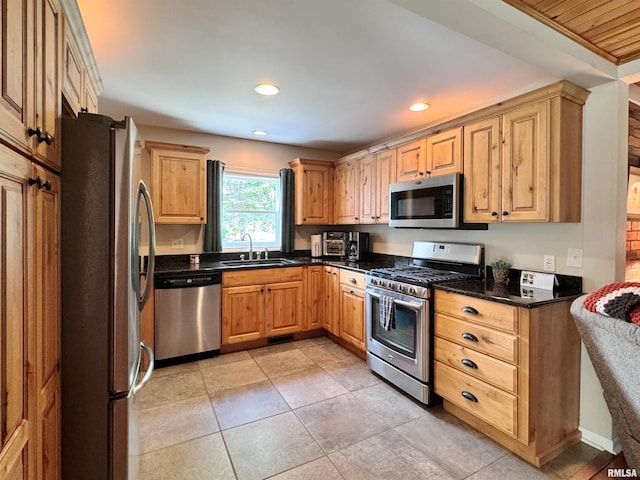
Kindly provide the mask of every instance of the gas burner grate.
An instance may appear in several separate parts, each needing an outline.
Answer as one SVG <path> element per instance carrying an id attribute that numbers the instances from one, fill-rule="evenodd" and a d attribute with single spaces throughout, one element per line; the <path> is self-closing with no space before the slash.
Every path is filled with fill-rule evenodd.
<path id="1" fill-rule="evenodd" d="M 407 267 L 402 267 L 375 269 L 371 271 L 372 274 L 398 280 L 402 280 L 410 282 L 415 282 L 421 284 L 426 284 L 445 281 L 458 280 L 470 277 L 470 275 L 462 273 L 440 270 L 428 267 L 417 267 L 409 266 Z"/>

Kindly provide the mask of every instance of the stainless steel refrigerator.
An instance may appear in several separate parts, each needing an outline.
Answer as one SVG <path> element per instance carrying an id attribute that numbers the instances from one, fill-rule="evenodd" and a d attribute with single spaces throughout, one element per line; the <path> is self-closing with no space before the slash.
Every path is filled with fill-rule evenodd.
<path id="1" fill-rule="evenodd" d="M 62 126 L 62 348 L 62 477 L 66 480 L 137 479 L 137 425 L 135 419 L 135 406 L 138 392 L 150 377 L 153 369 L 153 351 L 140 340 L 140 313 L 148 297 L 153 280 L 155 233 L 151 200 L 141 176 L 141 147 L 133 121 L 129 118 L 119 121 L 100 115 L 80 113 L 78 118 L 64 118 Z M 140 373 L 143 355 L 147 356 L 148 369 Z M 140 272 L 146 264 L 146 282 Z M 145 263 L 140 260 L 143 253 L 149 254 Z"/>

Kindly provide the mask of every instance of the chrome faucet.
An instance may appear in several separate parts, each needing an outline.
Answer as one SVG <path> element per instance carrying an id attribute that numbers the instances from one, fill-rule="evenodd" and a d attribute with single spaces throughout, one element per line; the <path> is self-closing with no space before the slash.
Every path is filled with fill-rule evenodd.
<path id="1" fill-rule="evenodd" d="M 244 233 L 241 238 L 241 241 L 244 241 L 246 236 L 247 238 L 248 236 L 249 244 L 249 258 L 248 258 L 250 261 L 253 260 L 253 250 L 252 239 L 249 233 Z"/>

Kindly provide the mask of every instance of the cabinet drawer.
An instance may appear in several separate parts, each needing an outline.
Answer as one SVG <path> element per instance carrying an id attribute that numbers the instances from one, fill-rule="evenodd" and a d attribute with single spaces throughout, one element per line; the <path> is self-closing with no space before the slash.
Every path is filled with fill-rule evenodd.
<path id="1" fill-rule="evenodd" d="M 435 342 L 435 359 L 447 365 L 455 368 L 465 373 L 481 380 L 486 381 L 496 386 L 516 394 L 517 384 L 517 367 L 493 358 L 461 345 L 436 337 Z"/>
<path id="2" fill-rule="evenodd" d="M 511 335 L 461 320 L 456 319 L 436 312 L 435 323 L 435 334 L 439 336 L 464 346 L 515 364 L 517 361 L 517 336 Z"/>
<path id="3" fill-rule="evenodd" d="M 340 283 L 353 286 L 355 288 L 363 290 L 366 288 L 365 281 L 365 274 L 345 269 L 340 269 Z"/>
<path id="4" fill-rule="evenodd" d="M 241 271 L 233 271 L 223 272 L 222 279 L 222 286 L 254 285 L 293 281 L 303 281 L 303 267 L 284 267 L 286 268 L 250 269 L 244 269 Z"/>
<path id="5" fill-rule="evenodd" d="M 486 422 L 514 437 L 517 437 L 517 398 L 513 395 L 509 394 L 456 370 L 437 361 L 435 365 L 435 391 L 446 400 L 471 413 Z"/>
<path id="6" fill-rule="evenodd" d="M 515 307 L 464 295 L 441 291 L 436 291 L 434 307 L 436 312 L 440 312 L 509 332 L 517 333 L 517 307 Z"/>

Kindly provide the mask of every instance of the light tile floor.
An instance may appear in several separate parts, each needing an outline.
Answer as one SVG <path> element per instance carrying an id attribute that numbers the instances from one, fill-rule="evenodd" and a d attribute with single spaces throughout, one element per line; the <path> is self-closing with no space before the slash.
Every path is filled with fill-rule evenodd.
<path id="1" fill-rule="evenodd" d="M 362 360 L 325 337 L 320 337 L 224 355 L 196 362 L 158 369 L 149 383 L 141 392 L 138 404 L 140 425 L 140 480 L 255 479 L 263 478 L 312 480 L 355 479 L 446 479 L 492 480 L 497 479 L 567 479 L 600 452 L 581 443 L 538 470 L 438 407 L 425 408 L 373 375 Z"/>

